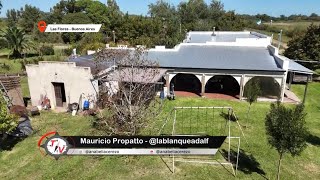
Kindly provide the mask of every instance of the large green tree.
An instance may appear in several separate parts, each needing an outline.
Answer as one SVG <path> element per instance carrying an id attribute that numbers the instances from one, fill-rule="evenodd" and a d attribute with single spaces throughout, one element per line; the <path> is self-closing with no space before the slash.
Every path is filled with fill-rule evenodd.
<path id="1" fill-rule="evenodd" d="M 7 23 L 9 27 L 16 26 L 20 18 L 21 14 L 19 10 L 11 9 L 9 10 L 7 10 L 6 15 L 7 19 Z"/>
<path id="2" fill-rule="evenodd" d="M 109 25 L 110 27 L 110 18 L 111 18 L 108 13 L 110 13 L 110 12 L 107 6 L 99 1 L 85 0 L 78 0 L 76 3 L 77 8 L 83 10 L 82 12 L 84 13 L 90 18 L 92 22 L 98 24 L 102 24 L 101 30 L 102 32 L 110 30 Z"/>
<path id="3" fill-rule="evenodd" d="M 198 22 L 207 18 L 208 18 L 209 13 L 208 9 L 208 5 L 203 1 L 205 0 L 191 0 L 187 2 L 181 2 L 178 6 L 178 12 L 181 19 L 181 21 L 185 26 L 186 29 L 191 30 L 197 30 L 199 24 L 197 25 Z"/>
<path id="4" fill-rule="evenodd" d="M 319 61 L 320 59 L 320 26 L 315 25 L 311 24 L 308 28 L 305 34 L 299 34 L 293 37 L 293 39 L 289 41 L 288 46 L 284 53 L 285 56 L 292 59 L 302 60 L 313 61 Z"/>
<path id="5" fill-rule="evenodd" d="M 64 16 L 62 20 L 62 23 L 65 24 L 91 24 L 92 22 L 90 18 L 85 14 L 80 12 L 76 13 L 70 13 Z M 73 43 L 79 41 L 81 38 L 83 33 L 62 33 L 62 38 L 65 43 Z"/>
<path id="6" fill-rule="evenodd" d="M 155 34 L 151 34 L 153 41 L 154 44 L 161 45 L 165 45 L 168 47 L 172 47 L 179 43 L 178 42 L 182 40 L 182 34 L 184 27 L 182 26 L 182 22 L 174 6 L 166 2 L 160 0 L 155 3 L 153 5 L 153 3 L 149 5 L 149 14 L 151 15 L 153 23 L 160 25 L 158 26 L 153 26 L 156 30 Z"/>
<path id="7" fill-rule="evenodd" d="M 84 11 L 84 7 L 79 7 L 76 0 L 64 0 L 59 2 L 51 9 L 51 13 L 52 13 L 50 18 L 53 22 L 57 23 L 61 23 L 64 16 L 70 13 L 75 13 Z"/>
<path id="8" fill-rule="evenodd" d="M 14 58 L 18 58 L 22 57 L 22 53 L 26 50 L 30 48 L 29 46 L 27 37 L 25 33 L 22 29 L 18 29 L 18 28 L 14 26 L 12 27 L 8 27 L 4 32 L 3 30 L 1 36 L 7 43 L 8 47 L 11 51 L 12 57 Z"/>
<path id="9" fill-rule="evenodd" d="M 33 29 L 37 26 L 37 22 L 39 21 L 42 12 L 37 8 L 33 6 L 29 5 L 25 5 L 24 9 L 19 13 L 21 13 L 21 17 L 19 21 L 19 25 L 28 33 L 33 31 Z"/>
<path id="10" fill-rule="evenodd" d="M 225 11 L 224 10 L 224 5 L 221 1 L 217 0 L 212 0 L 209 6 L 209 15 L 210 19 L 214 20 L 215 21 L 216 21 L 222 16 Z"/>
<path id="11" fill-rule="evenodd" d="M 279 156 L 277 178 L 279 180 L 280 176 L 281 163 L 284 154 L 288 153 L 294 156 L 300 155 L 301 152 L 305 149 L 306 145 L 306 138 L 308 133 L 305 120 L 306 114 L 304 111 L 304 105 L 298 105 L 292 109 L 283 105 L 280 102 L 272 104 L 269 112 L 266 116 L 265 121 L 266 131 L 269 144 L 278 151 Z"/>

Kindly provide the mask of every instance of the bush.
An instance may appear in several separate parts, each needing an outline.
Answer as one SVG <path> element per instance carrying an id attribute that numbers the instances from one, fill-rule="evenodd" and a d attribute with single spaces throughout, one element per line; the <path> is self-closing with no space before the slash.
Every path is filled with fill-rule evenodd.
<path id="1" fill-rule="evenodd" d="M 63 55 L 68 56 L 72 55 L 73 49 L 74 48 L 66 48 L 68 49 L 63 49 Z"/>
<path id="2" fill-rule="evenodd" d="M 0 134 L 4 134 L 4 133 L 13 131 L 17 126 L 18 125 L 16 117 L 10 114 L 7 108 L 7 104 L 3 97 L 1 95 L 0 100 Z M 0 138 L 0 141 L 2 141 L 4 139 Z M 3 143 L 1 142 L 0 142 L 0 145 Z M 0 147 L 1 150 L 1 146 Z"/>
<path id="3" fill-rule="evenodd" d="M 8 46 L 8 44 L 6 40 L 2 38 L 0 38 L 0 49 L 7 48 Z"/>
<path id="4" fill-rule="evenodd" d="M 11 66 L 5 63 L 3 63 L 0 65 L 1 69 L 6 69 L 4 70 L 9 71 L 11 68 Z"/>
<path id="5" fill-rule="evenodd" d="M 41 55 L 54 55 L 54 49 L 52 45 L 42 45 L 39 50 Z"/>
<path id="6" fill-rule="evenodd" d="M 48 58 L 48 61 L 64 61 L 65 60 L 63 56 L 59 56 L 55 55 L 56 56 L 51 56 L 49 60 Z"/>
<path id="7" fill-rule="evenodd" d="M 24 59 L 18 62 L 21 64 L 21 70 L 25 71 L 26 69 L 26 65 L 29 64 L 38 64 L 39 61 L 44 61 L 43 57 L 40 56 L 40 57 L 33 58 L 29 60 L 25 59 Z"/>

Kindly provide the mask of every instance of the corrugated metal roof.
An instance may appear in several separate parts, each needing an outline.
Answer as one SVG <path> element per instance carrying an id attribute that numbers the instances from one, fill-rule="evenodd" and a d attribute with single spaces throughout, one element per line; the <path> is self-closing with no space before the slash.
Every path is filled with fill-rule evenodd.
<path id="1" fill-rule="evenodd" d="M 94 55 L 83 55 L 85 56 L 81 56 L 74 58 L 69 58 L 69 62 L 75 62 L 76 64 L 76 66 L 86 67 L 90 67 L 91 69 L 92 74 L 96 74 L 112 66 L 113 64 L 113 62 L 108 61 L 98 62 L 94 60 Z"/>
<path id="2" fill-rule="evenodd" d="M 290 60 L 289 63 L 289 71 L 301 73 L 306 74 L 312 74 L 315 73 L 311 70 L 303 66 L 292 60 Z"/>
<path id="3" fill-rule="evenodd" d="M 166 72 L 167 71 L 166 69 L 144 68 L 125 68 L 121 69 L 118 69 L 110 74 L 106 79 L 108 81 L 119 81 L 126 82 L 145 83 L 154 83 L 160 80 Z"/>
<path id="4" fill-rule="evenodd" d="M 161 67 L 168 68 L 188 68 L 211 69 L 225 69 L 248 70 L 278 71 L 283 71 L 280 67 L 276 62 L 273 56 L 269 52 L 268 48 L 260 47 L 251 47 L 231 46 L 189 45 L 181 45 L 179 51 L 148 51 L 148 59 L 158 61 Z"/>

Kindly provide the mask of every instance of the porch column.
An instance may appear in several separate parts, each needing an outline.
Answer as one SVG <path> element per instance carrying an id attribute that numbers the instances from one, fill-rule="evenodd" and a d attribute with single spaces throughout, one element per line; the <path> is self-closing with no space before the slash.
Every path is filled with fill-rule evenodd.
<path id="1" fill-rule="evenodd" d="M 293 81 L 293 72 L 289 72 L 288 76 L 289 74 L 289 81 L 288 84 L 289 82 L 288 86 L 289 90 L 291 89 L 291 85 Z"/>
<path id="2" fill-rule="evenodd" d="M 307 75 L 307 82 L 306 82 L 304 94 L 303 101 L 302 103 L 305 104 L 307 93 L 308 87 L 310 76 L 311 75 Z"/>
<path id="3" fill-rule="evenodd" d="M 206 83 L 205 78 L 205 74 L 202 74 L 201 83 L 201 96 L 204 97 L 205 97 L 205 87 Z"/>
<path id="4" fill-rule="evenodd" d="M 165 76 L 166 81 L 167 93 L 168 94 L 170 94 L 170 77 L 168 72 Z"/>
<path id="5" fill-rule="evenodd" d="M 284 100 L 284 96 L 286 88 L 286 80 L 288 71 L 286 71 L 282 80 L 281 88 L 280 101 L 283 102 Z"/>
<path id="6" fill-rule="evenodd" d="M 242 100 L 243 99 L 244 89 L 244 83 L 245 75 L 243 75 L 241 76 L 240 87 L 240 92 L 239 99 Z"/>

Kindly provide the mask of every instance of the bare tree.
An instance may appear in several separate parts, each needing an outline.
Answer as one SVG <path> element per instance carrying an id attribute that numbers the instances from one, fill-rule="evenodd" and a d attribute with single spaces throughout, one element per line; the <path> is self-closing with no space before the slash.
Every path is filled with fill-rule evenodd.
<path id="1" fill-rule="evenodd" d="M 107 107 L 107 108 L 111 114 L 110 116 L 103 116 L 102 121 L 105 128 L 108 134 L 129 135 L 137 135 L 141 130 L 147 126 L 147 121 L 160 112 L 158 108 L 159 103 L 155 98 L 157 90 L 158 82 L 162 77 L 163 70 L 159 69 L 158 63 L 148 60 L 147 53 L 144 48 L 138 48 L 134 49 L 105 49 L 99 52 L 96 57 L 98 67 L 106 63 L 113 64 L 113 67 L 105 72 L 100 74 L 101 83 L 107 88 L 99 94 L 103 97 L 101 104 Z"/>

